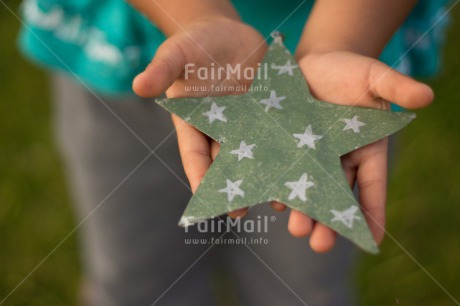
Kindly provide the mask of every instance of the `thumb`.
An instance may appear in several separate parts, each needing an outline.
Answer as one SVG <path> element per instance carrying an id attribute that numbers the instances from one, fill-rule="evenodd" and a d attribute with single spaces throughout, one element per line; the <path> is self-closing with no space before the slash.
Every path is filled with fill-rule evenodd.
<path id="1" fill-rule="evenodd" d="M 181 75 L 186 64 L 186 57 L 179 43 L 175 39 L 170 38 L 163 43 L 158 49 L 153 59 L 144 71 L 135 77 L 132 87 L 134 92 L 141 97 L 154 97 L 163 94 L 174 82 Z"/>
<path id="2" fill-rule="evenodd" d="M 418 82 L 411 78 L 393 69 L 381 62 L 376 61 L 371 64 L 369 71 L 369 89 L 371 94 L 376 97 L 382 98 L 409 109 L 422 108 L 428 106 L 432 101 L 434 97 L 433 91 L 428 85 Z"/>

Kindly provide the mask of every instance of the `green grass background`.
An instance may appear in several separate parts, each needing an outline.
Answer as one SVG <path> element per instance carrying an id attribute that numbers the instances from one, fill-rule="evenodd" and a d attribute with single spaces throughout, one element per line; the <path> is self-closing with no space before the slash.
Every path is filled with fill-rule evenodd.
<path id="1" fill-rule="evenodd" d="M 389 185 L 388 216 L 388 231 L 393 238 L 387 236 L 378 256 L 363 255 L 357 269 L 357 287 L 362 305 L 457 305 L 444 290 L 448 291 L 455 299 L 460 300 L 460 115 L 460 23 L 454 18 L 444 56 L 445 66 L 439 77 L 429 81 L 436 93 L 436 101 L 429 109 L 418 111 L 418 119 L 399 134 L 399 146 Z M 74 234 L 61 245 L 37 268 L 37 266 L 75 226 L 60 160 L 52 140 L 50 96 L 46 74 L 21 58 L 16 49 L 15 40 L 20 22 L 0 3 L 0 302 L 20 284 L 2 305 L 75 305 L 80 274 L 77 243 Z M 12 0 L 4 2 L 12 8 L 17 8 L 18 2 Z M 453 10 L 453 15 L 460 18 L 460 5 Z"/>

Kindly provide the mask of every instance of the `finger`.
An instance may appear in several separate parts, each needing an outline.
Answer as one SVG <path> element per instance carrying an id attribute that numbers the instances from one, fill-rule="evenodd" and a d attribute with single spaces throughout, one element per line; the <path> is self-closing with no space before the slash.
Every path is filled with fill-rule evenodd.
<path id="1" fill-rule="evenodd" d="M 180 118 L 174 115 L 172 115 L 173 122 L 176 129 L 179 149 L 185 173 L 190 183 L 190 186 L 193 193 L 195 192 L 198 186 L 212 162 L 211 157 L 209 143 L 206 136 Z"/>
<path id="2" fill-rule="evenodd" d="M 248 211 L 248 208 L 240 208 L 242 209 L 238 209 L 231 212 L 228 212 L 227 215 L 234 219 L 236 219 L 238 217 L 242 217 L 246 215 Z"/>
<path id="3" fill-rule="evenodd" d="M 215 141 L 212 140 L 210 145 L 211 147 L 211 158 L 213 162 L 215 160 L 217 156 L 220 151 L 220 144 Z"/>
<path id="4" fill-rule="evenodd" d="M 276 201 L 273 201 L 272 203 L 271 201 L 271 205 L 274 210 L 281 212 L 285 210 L 286 209 L 286 205 L 282 203 Z"/>
<path id="5" fill-rule="evenodd" d="M 313 226 L 313 221 L 310 217 L 303 213 L 299 211 L 292 209 L 290 213 L 288 224 L 288 229 L 291 234 L 292 235 L 296 237 L 304 237 L 310 234 Z"/>
<path id="6" fill-rule="evenodd" d="M 382 98 L 406 108 L 412 109 L 426 107 L 431 103 L 434 97 L 433 91 L 428 85 L 418 82 L 411 78 L 397 71 L 378 61 L 374 61 L 369 68 L 369 89 L 371 94 L 377 98 Z"/>
<path id="7" fill-rule="evenodd" d="M 153 59 L 143 72 L 138 75 L 133 81 L 133 91 L 138 95 L 142 97 L 154 97 L 163 94 L 174 82 L 182 73 L 187 61 L 185 55 L 177 41 L 173 39 L 168 39 L 159 47 Z"/>
<path id="8" fill-rule="evenodd" d="M 357 179 L 360 195 L 360 202 L 367 222 L 377 244 L 379 244 L 382 240 L 384 235 L 385 221 L 385 212 L 387 185 L 387 146 L 388 140 L 385 138 L 369 147 L 372 151 L 362 157 L 357 174 Z"/>
<path id="9" fill-rule="evenodd" d="M 328 252 L 334 246 L 336 239 L 336 233 L 332 230 L 326 226 L 318 222 L 316 222 L 312 231 L 310 239 L 310 246 L 315 252 L 322 253 Z"/>
<path id="10" fill-rule="evenodd" d="M 345 174 L 348 183 L 351 189 L 353 189 L 355 184 L 356 178 L 357 168 L 355 164 L 351 158 L 350 154 L 348 154 L 341 157 L 341 164 Z"/>

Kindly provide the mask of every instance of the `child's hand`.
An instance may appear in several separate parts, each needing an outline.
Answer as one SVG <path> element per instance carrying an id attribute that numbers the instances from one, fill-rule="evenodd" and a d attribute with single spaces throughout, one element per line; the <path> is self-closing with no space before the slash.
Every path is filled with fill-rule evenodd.
<path id="1" fill-rule="evenodd" d="M 177 97 L 204 96 L 212 95 L 211 85 L 218 86 L 237 86 L 236 80 L 214 79 L 200 80 L 196 73 L 188 75 L 188 80 L 183 75 L 185 64 L 194 64 L 195 73 L 199 67 L 226 67 L 227 63 L 234 67 L 239 64 L 243 67 L 255 67 L 261 61 L 266 50 L 266 44 L 258 32 L 252 28 L 236 20 L 220 17 L 198 20 L 189 25 L 183 31 L 168 38 L 160 47 L 151 63 L 144 72 L 137 76 L 133 84 L 133 90 L 141 97 L 157 97 L 166 91 L 167 96 L 171 98 Z M 183 166 L 193 193 L 195 191 L 221 147 L 215 141 L 211 141 L 208 137 L 178 117 L 173 115 L 173 122 L 176 129 Z M 208 90 L 188 91 L 184 88 L 190 85 L 205 86 Z M 230 214 L 234 217 L 244 214 L 245 210 L 241 210 Z M 239 80 L 240 84 L 250 84 L 253 80 Z M 219 92 L 220 96 L 227 93 Z"/>
<path id="2" fill-rule="evenodd" d="M 433 92 L 429 87 L 397 72 L 384 64 L 374 59 L 349 52 L 327 52 L 319 54 L 309 54 L 299 58 L 299 66 L 304 73 L 313 95 L 321 100 L 333 103 L 385 109 L 389 109 L 389 101 L 409 109 L 425 107 L 430 104 L 433 98 Z M 375 143 L 365 146 L 342 157 L 342 164 L 351 189 L 357 181 L 360 191 L 360 203 L 367 221 L 377 243 L 380 243 L 384 235 L 387 173 L 387 138 Z M 299 237 L 304 237 L 311 233 L 310 244 L 312 249 L 318 252 L 325 252 L 332 248 L 335 241 L 335 232 L 298 211 L 292 210 L 289 219 L 288 228 L 292 235 Z M 276 210 L 282 210 L 286 207 L 280 203 L 271 203 Z"/>
<path id="3" fill-rule="evenodd" d="M 151 64 L 134 80 L 133 89 L 139 95 L 145 97 L 155 97 L 166 91 L 168 97 L 205 96 L 211 94 L 211 85 L 236 85 L 234 80 L 224 81 L 215 79 L 203 81 L 192 75 L 186 80 L 183 75 L 185 64 L 195 64 L 195 67 L 209 67 L 214 63 L 215 67 L 240 64 L 255 67 L 262 59 L 266 46 L 258 32 L 239 21 L 221 17 L 198 20 L 190 24 L 183 31 L 168 38 L 158 50 Z M 344 51 L 337 52 L 307 53 L 298 59 L 300 68 L 304 71 L 312 93 L 319 99 L 338 104 L 345 104 L 388 109 L 389 105 L 388 100 L 407 108 L 424 107 L 432 101 L 433 94 L 430 88 L 390 69 L 376 60 L 353 53 Z M 381 242 L 384 233 L 387 166 L 387 140 L 385 139 L 355 151 L 343 157 L 342 163 L 351 187 L 356 180 L 360 189 L 360 201 L 369 225 L 376 241 Z M 219 145 L 179 118 L 173 115 L 173 121 L 176 128 L 182 161 L 193 192 L 195 191 L 218 152 Z M 292 210 L 290 216 L 288 227 L 292 235 L 301 237 L 311 234 L 310 244 L 313 250 L 320 252 L 328 251 L 335 243 L 335 232 L 298 211 Z M 206 85 L 209 90 L 194 92 L 184 90 L 187 85 Z M 282 210 L 286 207 L 280 203 L 273 203 L 273 207 L 278 210 Z M 233 217 L 246 213 L 243 209 L 229 214 Z M 240 83 L 249 84 L 250 80 L 244 80 Z"/>

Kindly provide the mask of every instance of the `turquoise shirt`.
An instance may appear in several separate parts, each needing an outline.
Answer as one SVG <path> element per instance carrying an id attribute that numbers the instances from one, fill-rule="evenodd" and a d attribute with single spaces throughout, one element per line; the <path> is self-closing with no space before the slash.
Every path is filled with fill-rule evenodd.
<path id="1" fill-rule="evenodd" d="M 165 40 L 164 35 L 153 25 L 126 2 L 121 0 L 24 0 L 21 9 L 25 24 L 21 31 L 19 39 L 20 49 L 31 59 L 47 67 L 68 72 L 75 78 L 88 84 L 92 89 L 102 93 L 111 94 L 132 93 L 131 84 L 134 77 L 147 66 L 159 45 Z M 381 55 L 381 60 L 404 73 L 419 76 L 428 76 L 434 74 L 440 66 L 440 49 L 443 39 L 443 32 L 449 18 L 438 19 L 445 13 L 444 6 L 448 0 L 422 0 L 403 25 L 393 37 Z M 244 21 L 259 30 L 265 37 L 269 37 L 271 32 L 275 30 L 281 31 L 286 37 L 285 44 L 293 53 L 314 1 L 286 0 L 233 0 L 234 4 Z M 433 26 L 431 30 L 423 36 L 426 31 Z M 419 39 L 418 44 L 413 45 Z"/>

